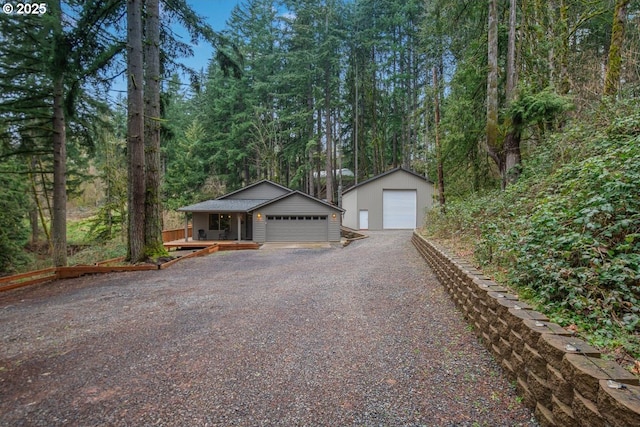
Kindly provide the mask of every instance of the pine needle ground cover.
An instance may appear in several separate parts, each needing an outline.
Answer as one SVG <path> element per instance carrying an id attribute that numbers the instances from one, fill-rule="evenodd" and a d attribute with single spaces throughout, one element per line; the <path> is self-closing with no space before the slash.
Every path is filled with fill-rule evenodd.
<path id="1" fill-rule="evenodd" d="M 448 203 L 445 216 L 434 209 L 428 216 L 424 233 L 473 257 L 482 268 L 498 280 L 516 289 L 522 298 L 534 304 L 559 324 L 575 329 L 592 344 L 605 349 L 626 353 L 636 360 L 640 359 L 640 205 L 640 114 L 637 107 L 625 109 L 618 106 L 619 111 L 594 114 L 591 124 L 569 127 L 534 149 L 525 163 L 525 172 L 520 181 L 503 192 L 495 191 Z"/>

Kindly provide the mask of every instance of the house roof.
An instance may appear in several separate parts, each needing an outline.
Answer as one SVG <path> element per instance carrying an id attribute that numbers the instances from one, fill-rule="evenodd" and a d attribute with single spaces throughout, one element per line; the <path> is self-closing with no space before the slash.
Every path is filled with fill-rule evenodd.
<path id="1" fill-rule="evenodd" d="M 391 174 L 401 171 L 408 173 L 426 182 L 431 183 L 431 181 L 427 178 L 414 172 L 404 168 L 400 166 L 368 179 L 353 186 L 343 191 L 343 194 L 350 192 L 350 191 L 365 185 Z"/>
<path id="2" fill-rule="evenodd" d="M 266 206 L 297 194 L 321 204 L 325 205 L 339 212 L 344 212 L 344 210 L 334 205 L 328 203 L 322 200 L 296 190 L 292 190 L 279 184 L 267 180 L 263 180 L 222 196 L 213 200 L 209 200 L 176 209 L 182 212 L 250 212 L 262 207 Z M 264 183 L 270 184 L 287 192 L 271 199 L 250 199 L 228 198 L 229 196 L 236 195 L 248 189 Z"/>
<path id="3" fill-rule="evenodd" d="M 321 204 L 325 205 L 337 211 L 344 212 L 344 209 L 326 202 L 320 199 L 311 196 L 305 193 L 296 190 L 280 196 L 273 199 L 267 200 L 261 204 L 253 207 L 251 210 L 255 210 L 257 209 L 274 203 L 297 194 Z"/>
<path id="4" fill-rule="evenodd" d="M 231 196 L 244 192 L 249 189 L 265 183 L 281 189 L 287 192 L 291 192 L 292 190 L 286 187 L 269 180 L 264 179 L 264 180 L 259 181 L 229 193 L 223 195 L 217 198 L 217 200 L 225 199 Z"/>
<path id="5" fill-rule="evenodd" d="M 216 199 L 214 200 L 209 200 L 179 208 L 178 211 L 187 212 L 247 212 L 252 210 L 256 207 L 262 205 L 270 200 L 266 199 Z"/>

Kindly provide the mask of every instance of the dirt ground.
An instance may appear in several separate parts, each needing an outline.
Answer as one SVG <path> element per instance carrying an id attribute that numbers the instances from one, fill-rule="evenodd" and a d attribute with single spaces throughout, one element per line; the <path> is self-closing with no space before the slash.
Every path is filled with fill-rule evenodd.
<path id="1" fill-rule="evenodd" d="M 280 249 L 215 253 L 207 257 L 184 260 L 166 270 L 85 277 L 0 293 L 0 426 L 110 425 L 130 426 L 536 426 L 530 411 L 526 409 L 494 361 L 480 344 L 427 266 L 410 243 L 410 232 L 377 232 L 344 248 Z"/>

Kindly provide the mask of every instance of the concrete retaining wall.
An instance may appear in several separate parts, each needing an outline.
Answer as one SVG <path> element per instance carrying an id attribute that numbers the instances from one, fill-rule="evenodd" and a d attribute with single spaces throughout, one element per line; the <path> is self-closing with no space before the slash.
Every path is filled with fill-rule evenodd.
<path id="1" fill-rule="evenodd" d="M 507 289 L 484 277 L 482 273 L 464 260 L 453 257 L 415 232 L 411 241 L 434 271 L 480 339 L 501 366 L 508 377 L 515 382 L 524 403 L 534 411 L 541 426 L 640 426 L 640 387 L 638 379 L 615 362 L 602 359 L 600 352 L 558 325 L 550 322 L 548 318 L 521 301 Z"/>

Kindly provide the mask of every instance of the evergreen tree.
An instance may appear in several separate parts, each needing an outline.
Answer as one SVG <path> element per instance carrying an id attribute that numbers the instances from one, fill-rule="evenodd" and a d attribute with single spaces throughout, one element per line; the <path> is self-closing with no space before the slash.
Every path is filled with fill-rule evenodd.
<path id="1" fill-rule="evenodd" d="M 67 136 L 70 126 L 69 119 L 74 119 L 78 112 L 78 105 L 83 94 L 82 87 L 89 79 L 97 76 L 120 50 L 120 44 L 104 38 L 102 31 L 117 21 L 115 11 L 120 7 L 116 0 L 97 0 L 86 2 L 68 1 L 64 10 L 60 0 L 48 3 L 48 10 L 42 12 L 39 18 L 28 19 L 3 15 L 2 19 L 7 43 L 3 44 L 5 63 L 3 75 L 12 79 L 4 82 L 6 91 L 3 104 L 9 121 L 15 120 L 15 125 L 18 129 L 37 128 L 37 133 L 28 131 L 30 141 L 39 140 L 43 151 L 53 154 L 53 195 L 52 224 L 53 260 L 55 265 L 66 265 L 67 259 L 66 239 L 67 157 Z M 17 82 L 38 82 L 38 86 L 24 86 L 19 89 L 13 85 Z M 74 19 L 64 19 L 67 14 Z M 34 147 L 24 147 L 30 150 Z"/>
<path id="2" fill-rule="evenodd" d="M 159 0 L 146 0 L 146 10 L 144 56 L 146 65 L 145 69 L 144 92 L 145 129 L 144 133 L 145 159 L 145 227 L 144 239 L 145 243 L 144 253 L 148 257 L 155 258 L 161 255 L 167 255 L 163 244 L 162 233 L 163 228 L 161 194 L 160 130 L 161 111 L 160 106 L 160 21 L 160 5 Z"/>
<path id="3" fill-rule="evenodd" d="M 4 160 L 0 166 L 0 188 L 2 188 L 2 196 L 0 200 L 0 276 L 14 272 L 16 268 L 29 261 L 24 252 L 24 248 L 30 232 L 27 226 L 28 206 L 27 196 L 28 192 L 26 180 L 22 179 L 25 167 L 19 163 L 15 157 L 10 160 Z M 0 148 L 0 155 L 6 154 L 6 148 Z"/>
<path id="4" fill-rule="evenodd" d="M 145 176 L 144 153 L 144 116 L 143 93 L 144 76 L 143 63 L 143 0 L 127 0 L 127 142 L 128 166 L 128 252 L 127 257 L 130 262 L 135 263 L 142 261 L 145 256 L 144 250 L 145 246 Z"/>

